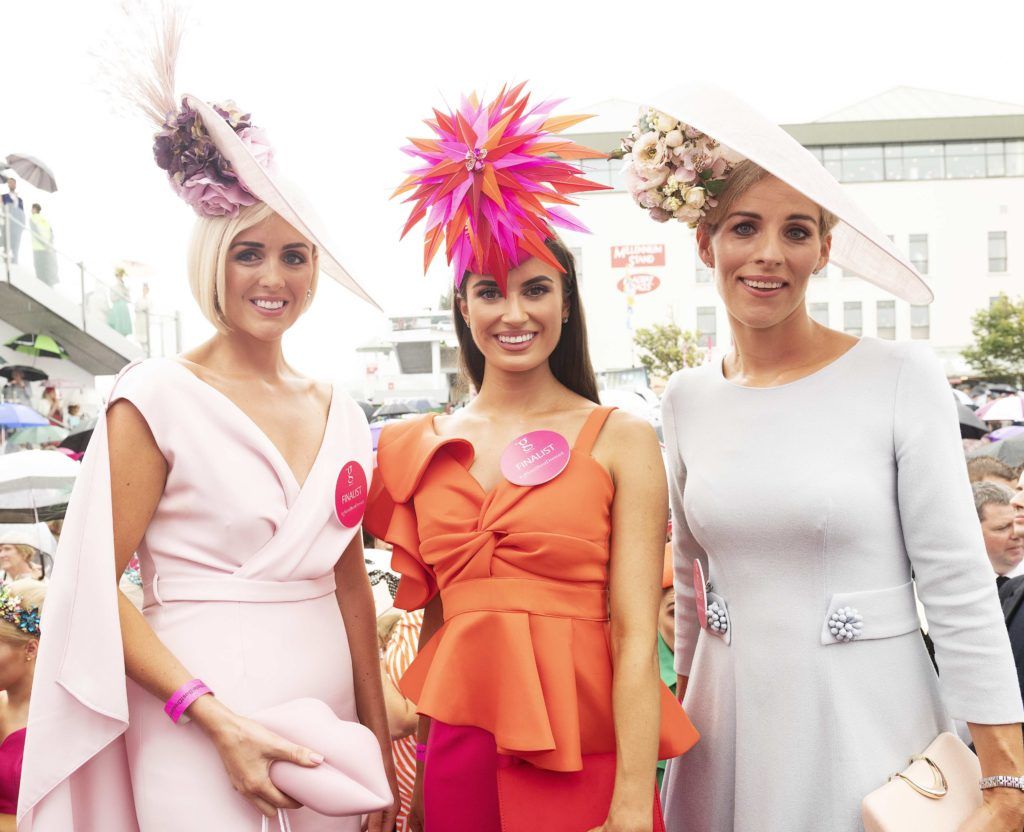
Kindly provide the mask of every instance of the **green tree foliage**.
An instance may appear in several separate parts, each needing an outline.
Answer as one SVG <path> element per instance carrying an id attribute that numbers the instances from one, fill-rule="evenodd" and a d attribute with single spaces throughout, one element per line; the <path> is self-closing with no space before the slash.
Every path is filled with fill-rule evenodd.
<path id="1" fill-rule="evenodd" d="M 707 350 L 699 344 L 699 333 L 683 331 L 674 323 L 656 324 L 650 327 L 637 329 L 634 335 L 634 344 L 640 352 L 640 360 L 651 376 L 666 379 L 675 372 L 685 367 L 700 365 L 704 362 Z"/>
<path id="2" fill-rule="evenodd" d="M 1014 302 L 1005 294 L 1000 294 L 988 308 L 978 310 L 972 318 L 974 344 L 962 351 L 963 358 L 980 374 L 992 380 L 1019 382 L 1024 373 L 1024 299 Z"/>

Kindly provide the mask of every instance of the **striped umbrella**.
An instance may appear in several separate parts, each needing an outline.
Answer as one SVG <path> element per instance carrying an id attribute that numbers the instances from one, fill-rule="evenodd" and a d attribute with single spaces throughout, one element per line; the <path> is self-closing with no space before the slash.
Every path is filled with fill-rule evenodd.
<path id="1" fill-rule="evenodd" d="M 49 335 L 33 333 L 25 333 L 9 341 L 4 345 L 8 348 L 21 353 L 38 357 L 44 357 L 60 359 L 68 359 L 69 355 L 62 345 L 56 339 Z"/>

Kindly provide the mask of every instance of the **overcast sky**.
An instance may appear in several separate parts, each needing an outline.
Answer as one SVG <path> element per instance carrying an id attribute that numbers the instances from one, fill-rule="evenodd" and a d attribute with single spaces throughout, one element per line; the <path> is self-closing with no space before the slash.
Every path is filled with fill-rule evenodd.
<path id="1" fill-rule="evenodd" d="M 420 236 L 397 241 L 407 208 L 387 199 L 409 163 L 399 150 L 406 135 L 425 135 L 419 120 L 471 88 L 494 94 L 504 81 L 527 80 L 537 96 L 569 97 L 563 112 L 579 112 L 608 97 L 639 98 L 695 77 L 727 87 L 779 122 L 809 121 L 900 84 L 1024 104 L 1020 57 L 1024 3 L 1002 0 L 944 11 L 942 5 L 887 0 L 766 2 L 609 3 L 532 0 L 453 3 L 442 0 L 326 4 L 321 0 L 206 0 L 201 4 L 182 0 L 191 21 L 178 72 L 178 88 L 209 100 L 234 98 L 268 133 L 282 168 L 308 191 L 330 226 L 342 261 L 391 314 L 409 311 L 434 302 L 449 277 L 441 255 L 429 278 L 422 277 Z M 152 160 L 150 125 L 115 113 L 100 81 L 95 54 L 119 23 L 118 0 L 4 0 L 1 14 L 4 78 L 0 120 L 0 154 L 23 151 L 47 161 L 58 177 L 61 191 L 52 195 L 24 192 L 43 203 L 56 231 L 56 243 L 105 273 L 121 257 L 153 264 L 156 300 L 185 311 L 186 348 L 209 332 L 187 292 L 183 257 L 194 214 L 173 193 Z M 339 287 L 323 283 L 316 306 L 288 337 L 287 355 L 298 368 L 317 376 L 349 378 L 363 371 L 353 347 L 387 331 L 387 322 Z"/>

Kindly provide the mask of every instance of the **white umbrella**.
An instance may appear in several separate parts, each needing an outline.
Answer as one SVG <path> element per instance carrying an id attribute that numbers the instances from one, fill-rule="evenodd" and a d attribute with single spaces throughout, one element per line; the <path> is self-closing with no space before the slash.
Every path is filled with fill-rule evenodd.
<path id="1" fill-rule="evenodd" d="M 74 484 L 80 465 L 63 453 L 51 450 L 28 450 L 0 456 L 0 494 L 8 494 L 21 491 L 45 489 L 58 489 L 70 491 Z"/>
<path id="2" fill-rule="evenodd" d="M 1024 422 L 1024 399 L 1019 395 L 1010 395 L 995 400 L 981 407 L 975 414 L 984 421 L 1009 421 Z"/>
<path id="3" fill-rule="evenodd" d="M 49 450 L 29 450 L 0 456 L 0 515 L 11 518 L 26 519 L 30 517 L 38 523 L 40 509 L 67 504 L 80 464 L 59 451 Z"/>
<path id="4" fill-rule="evenodd" d="M 953 394 L 957 401 L 965 405 L 969 406 L 973 404 L 972 399 L 964 392 L 958 389 L 953 388 Z"/>
<path id="5" fill-rule="evenodd" d="M 46 164 L 35 157 L 25 154 L 11 154 L 6 157 L 6 167 L 14 170 L 23 179 L 40 190 L 52 193 L 57 190 L 55 176 Z"/>

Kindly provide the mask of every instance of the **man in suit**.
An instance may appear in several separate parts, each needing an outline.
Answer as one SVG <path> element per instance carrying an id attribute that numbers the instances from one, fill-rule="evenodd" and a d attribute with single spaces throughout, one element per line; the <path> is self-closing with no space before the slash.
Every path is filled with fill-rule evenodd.
<path id="1" fill-rule="evenodd" d="M 1024 602 L 1024 575 L 1007 578 L 1013 567 L 1008 567 L 1013 558 L 1005 555 L 1006 549 L 1011 548 L 1010 539 L 1015 537 L 1019 541 L 1024 533 L 1017 515 L 1022 507 L 1019 491 L 1006 506 L 1000 505 L 1001 496 L 993 496 L 994 502 L 985 502 L 978 510 L 984 531 L 985 519 L 982 515 L 992 511 L 989 521 L 990 530 L 986 535 L 986 549 L 992 541 L 992 548 L 989 555 L 996 573 L 1000 600 L 1010 640 L 1022 695 L 1024 698 Z M 979 494 L 979 488 L 1001 488 L 990 483 L 979 483 L 974 485 L 976 505 L 987 498 L 985 494 Z M 1016 530 L 1009 535 L 1003 527 L 1008 517 Z M 992 550 L 997 554 L 993 558 Z"/>
<path id="2" fill-rule="evenodd" d="M 1024 542 L 1018 535 L 1014 525 L 1015 509 L 1011 504 L 1014 494 L 1010 489 L 992 482 L 976 482 L 972 486 L 977 514 L 980 522 L 987 553 L 996 577 L 997 585 L 1001 586 L 1009 580 L 1009 575 L 1024 559 Z"/>
<path id="3" fill-rule="evenodd" d="M 2 222 L 4 216 L 0 213 L 0 238 L 5 246 L 9 247 L 11 255 L 11 262 L 17 263 L 21 236 L 26 224 L 23 200 L 16 191 L 17 181 L 12 177 L 7 180 L 8 192 L 0 195 L 0 210 L 9 215 L 6 224 Z M 10 231 L 10 240 L 5 240 L 4 225 L 9 225 Z"/>

